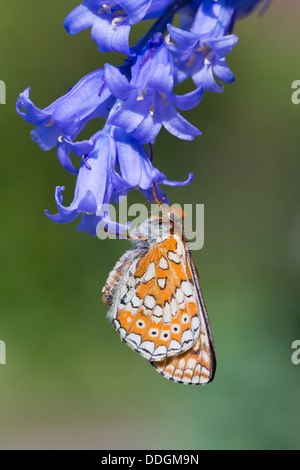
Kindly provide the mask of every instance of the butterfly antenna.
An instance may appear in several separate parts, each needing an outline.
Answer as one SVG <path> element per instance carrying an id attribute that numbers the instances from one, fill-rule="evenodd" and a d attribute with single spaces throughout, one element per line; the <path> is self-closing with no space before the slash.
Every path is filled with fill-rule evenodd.
<path id="1" fill-rule="evenodd" d="M 155 187 L 156 183 L 153 183 L 153 193 L 154 199 L 156 202 L 161 208 L 165 215 L 168 219 L 170 218 L 169 215 L 163 206 L 163 202 L 164 202 L 167 196 L 166 197 L 166 193 L 161 201 L 159 201 L 157 197 Z"/>
<path id="2" fill-rule="evenodd" d="M 105 233 L 109 233 L 107 234 L 112 235 L 120 239 L 130 241 L 148 241 L 148 238 L 145 238 L 133 237 L 129 235 L 120 235 L 119 233 L 115 233 L 109 232 L 105 227 L 104 229 Z"/>
<path id="3" fill-rule="evenodd" d="M 115 232 L 117 233 L 110 232 L 105 226 L 103 229 L 105 233 L 107 233 L 109 235 L 113 235 L 113 236 L 118 238 L 120 239 L 129 240 L 131 239 L 129 235 L 120 235 L 122 234 Z"/>

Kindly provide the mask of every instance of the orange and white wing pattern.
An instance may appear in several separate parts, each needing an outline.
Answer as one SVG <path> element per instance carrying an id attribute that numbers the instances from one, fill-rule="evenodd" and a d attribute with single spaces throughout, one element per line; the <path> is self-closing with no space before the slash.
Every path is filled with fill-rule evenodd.
<path id="1" fill-rule="evenodd" d="M 204 385 L 212 381 L 214 377 L 216 368 L 216 359 L 214 343 L 204 301 L 198 280 L 196 270 L 193 263 L 190 252 L 187 252 L 192 272 L 198 295 L 198 305 L 200 321 L 200 334 L 198 339 L 192 347 L 186 352 L 175 357 L 168 358 L 160 362 L 151 362 L 155 369 L 166 378 L 174 381 L 180 383 L 192 385 Z"/>
<path id="2" fill-rule="evenodd" d="M 130 250 L 126 252 L 116 264 L 113 270 L 111 271 L 104 287 L 102 290 L 103 295 L 102 297 L 102 301 L 109 306 L 111 306 L 114 298 L 117 287 L 120 282 L 122 278 L 129 268 L 132 262 L 139 256 L 140 252 L 139 250 Z"/>
<path id="3" fill-rule="evenodd" d="M 215 349 L 210 325 L 198 279 L 198 275 L 183 233 L 183 213 L 177 211 L 173 205 L 163 218 L 152 217 L 143 223 L 132 239 L 136 247 L 125 253 L 109 276 L 103 291 L 103 301 L 110 306 L 108 318 L 119 333 L 122 340 L 148 360 L 164 377 L 182 384 L 203 385 L 212 381 L 215 373 L 216 363 Z M 151 229 L 154 228 L 154 234 L 149 235 Z"/>
<path id="4" fill-rule="evenodd" d="M 156 369 L 159 372 L 166 378 L 174 381 L 180 383 L 194 385 L 203 385 L 212 381 L 215 373 L 215 363 L 214 356 L 211 352 L 211 349 L 205 338 L 205 333 L 202 333 L 192 348 L 188 351 L 178 356 L 172 357 L 160 362 L 152 362 L 152 364 Z"/>
<path id="5" fill-rule="evenodd" d="M 193 279 L 193 275 L 187 261 L 187 255 L 182 239 L 174 234 L 153 243 L 144 251 L 133 250 L 138 257 L 132 261 L 129 267 L 118 282 L 108 317 L 125 342 L 149 361 L 162 361 L 169 357 L 181 354 L 190 349 L 199 337 L 201 325 L 201 318 L 198 311 L 198 295 Z"/>

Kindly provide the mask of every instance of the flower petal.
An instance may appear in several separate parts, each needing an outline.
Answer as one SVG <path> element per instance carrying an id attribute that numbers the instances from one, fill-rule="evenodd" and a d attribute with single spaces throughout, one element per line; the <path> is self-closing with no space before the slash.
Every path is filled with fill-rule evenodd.
<path id="1" fill-rule="evenodd" d="M 42 110 L 36 107 L 33 103 L 29 97 L 29 94 L 31 89 L 29 86 L 24 92 L 20 94 L 19 98 L 16 106 L 18 114 L 27 122 L 34 125 L 39 125 L 47 121 L 47 120 L 51 121 L 51 117 L 52 115 L 51 110 Z M 22 111 L 22 107 L 23 107 L 26 112 Z"/>
<path id="2" fill-rule="evenodd" d="M 115 109 L 109 117 L 107 123 L 114 126 L 123 128 L 128 133 L 134 132 L 148 114 L 150 109 L 150 106 L 147 97 L 141 101 L 137 101 L 138 96 L 137 92 L 133 92 L 126 101 L 119 103 L 115 108 Z"/>
<path id="3" fill-rule="evenodd" d="M 127 135 L 123 129 L 117 128 L 114 131 L 114 137 L 116 142 L 117 156 L 117 164 L 121 175 L 124 180 L 132 187 L 138 186 L 141 178 L 141 161 L 143 153 L 147 151 L 140 145 L 138 141 Z"/>
<path id="4" fill-rule="evenodd" d="M 63 168 L 65 169 L 72 174 L 78 174 L 78 171 L 74 166 L 71 160 L 70 155 L 70 147 L 65 142 L 63 143 L 59 143 L 57 147 L 57 153 L 58 159 Z"/>
<path id="5" fill-rule="evenodd" d="M 105 79 L 108 87 L 112 94 L 117 98 L 122 100 L 126 100 L 134 89 L 134 88 L 129 82 L 125 76 L 123 75 L 118 67 L 111 66 L 110 64 L 105 64 L 104 71 L 105 69 Z"/>
<path id="6" fill-rule="evenodd" d="M 146 116 L 135 130 L 130 134 L 142 144 L 152 143 L 160 132 L 162 125 L 161 118 L 159 112 L 159 108 L 155 106 L 153 115 L 148 112 Z"/>
<path id="7" fill-rule="evenodd" d="M 65 137 L 63 138 L 63 142 L 67 144 L 70 150 L 77 156 L 82 156 L 88 154 L 90 154 L 94 149 L 97 142 L 101 135 L 103 135 L 103 131 L 98 131 L 97 133 L 92 136 L 89 140 L 79 141 L 73 142 L 69 137 Z"/>
<path id="8" fill-rule="evenodd" d="M 123 9 L 128 13 L 130 20 L 130 24 L 135 24 L 142 20 L 145 16 L 150 5 L 151 5 L 152 1 L 153 0 L 118 0 L 118 2 Z"/>
<path id="9" fill-rule="evenodd" d="M 217 56 L 218 58 L 222 58 L 224 57 L 229 53 L 230 53 L 233 48 L 237 43 L 239 39 L 236 35 L 232 34 L 234 35 L 229 35 L 222 37 L 214 38 L 205 40 L 205 42 L 214 52 Z"/>
<path id="10" fill-rule="evenodd" d="M 202 134 L 199 130 L 180 115 L 172 104 L 171 104 L 163 110 L 163 124 L 167 131 L 179 138 L 185 140 L 193 140 L 197 136 Z"/>
<path id="11" fill-rule="evenodd" d="M 39 145 L 42 150 L 47 151 L 55 147 L 58 143 L 58 139 L 61 131 L 55 123 L 49 127 L 42 124 L 30 132 L 32 139 Z"/>
<path id="12" fill-rule="evenodd" d="M 174 26 L 169 24 L 168 27 L 168 31 L 170 35 L 172 40 L 181 48 L 186 49 L 194 49 L 197 45 L 199 42 L 201 36 L 199 34 L 188 31 L 185 31 Z"/>
<path id="13" fill-rule="evenodd" d="M 193 32 L 201 34 L 202 38 L 207 37 L 214 37 L 223 36 L 230 30 L 231 26 L 233 20 L 234 10 L 229 4 L 228 0 L 203 0 L 196 14 L 192 29 Z"/>
<path id="14" fill-rule="evenodd" d="M 130 223 L 129 221 L 126 225 L 113 221 L 108 213 L 106 213 L 104 217 L 101 220 L 101 222 L 105 228 L 109 233 L 115 234 L 119 237 L 117 238 L 122 238 L 122 232 L 123 232 L 127 233 L 130 229 Z M 125 233 L 123 237 L 124 239 L 125 237 Z"/>
<path id="15" fill-rule="evenodd" d="M 100 16 L 95 18 L 93 24 L 91 32 L 91 36 L 93 40 L 97 43 L 99 50 L 103 52 L 113 51 L 117 51 L 126 55 L 130 55 L 129 41 L 130 27 L 129 23 L 125 19 L 123 23 L 118 24 L 114 27 L 111 23 L 116 19 L 113 15 L 110 21 L 100 15 Z"/>
<path id="16" fill-rule="evenodd" d="M 195 108 L 201 101 L 203 97 L 203 88 L 201 84 L 200 85 L 200 86 L 191 92 L 188 93 L 183 95 L 174 95 L 172 96 L 172 100 L 174 105 L 181 110 L 189 110 Z"/>
<path id="17" fill-rule="evenodd" d="M 156 196 L 157 197 L 155 199 L 153 192 L 153 187 L 151 187 L 145 190 L 141 189 L 142 194 L 144 194 L 148 201 L 151 202 L 156 202 L 156 199 L 157 198 L 160 201 L 162 201 L 167 204 L 169 204 L 169 200 L 167 196 L 157 183 L 155 186 L 155 191 Z"/>
<path id="18" fill-rule="evenodd" d="M 111 147 L 110 137 L 107 135 L 101 135 L 98 140 L 94 150 L 88 157 L 88 166 L 85 157 L 82 160 L 77 179 L 73 201 L 68 208 L 62 205 L 63 200 L 62 193 L 65 187 L 57 187 L 55 198 L 59 213 L 51 217 L 47 211 L 46 214 L 54 221 L 60 223 L 67 223 L 75 219 L 80 213 L 98 215 L 98 211 L 101 211 L 102 205 L 106 202 L 106 198 L 111 170 L 114 166 L 114 161 L 111 161 L 114 157 Z"/>
<path id="19" fill-rule="evenodd" d="M 104 69 L 99 69 L 89 74 L 82 79 L 64 96 L 64 100 L 56 106 L 53 112 L 52 118 L 65 134 L 74 136 L 78 134 L 83 128 L 87 122 L 96 117 L 107 117 L 109 111 L 114 101 L 108 88 L 105 84 Z"/>
<path id="20" fill-rule="evenodd" d="M 92 26 L 94 19 L 94 15 L 83 3 L 81 5 L 75 8 L 66 18 L 64 22 L 65 28 L 70 35 L 74 35 Z"/>
<path id="21" fill-rule="evenodd" d="M 55 194 L 55 200 L 60 213 L 51 216 L 47 209 L 46 211 L 45 209 L 45 214 L 53 221 L 57 223 L 63 223 L 61 224 L 68 223 L 73 221 L 77 218 L 78 214 L 78 213 L 76 209 L 70 210 L 66 209 L 62 204 L 63 200 L 63 197 L 61 193 L 65 190 L 65 187 L 61 186 L 63 187 L 58 186 L 56 189 Z"/>
<path id="22" fill-rule="evenodd" d="M 212 92 L 221 92 L 223 91 L 223 87 L 221 84 L 217 84 L 213 75 L 213 66 L 204 64 L 196 73 L 193 73 L 192 77 L 194 82 L 198 87 L 203 86 L 204 90 Z"/>
<path id="23" fill-rule="evenodd" d="M 225 59 L 221 59 L 213 68 L 214 75 L 219 79 L 227 83 L 231 83 L 235 81 L 235 76 L 234 76 L 226 63 Z"/>
<path id="24" fill-rule="evenodd" d="M 81 220 L 78 226 L 77 225 L 76 231 L 81 231 L 89 234 L 92 236 L 97 236 L 97 227 L 101 220 L 101 217 L 93 215 L 90 215 L 84 214 L 81 216 Z"/>
<path id="25" fill-rule="evenodd" d="M 143 53 L 139 55 L 132 69 L 132 79 L 130 83 L 141 90 L 152 90 L 168 94 L 172 92 L 174 86 L 175 70 L 173 58 L 167 46 L 161 33 L 156 33 L 153 38 L 148 44 Z"/>
<path id="26" fill-rule="evenodd" d="M 171 181 L 166 179 L 163 182 L 163 184 L 170 186 L 184 186 L 190 184 L 193 180 L 193 175 L 194 174 L 190 173 L 187 180 L 182 182 Z"/>

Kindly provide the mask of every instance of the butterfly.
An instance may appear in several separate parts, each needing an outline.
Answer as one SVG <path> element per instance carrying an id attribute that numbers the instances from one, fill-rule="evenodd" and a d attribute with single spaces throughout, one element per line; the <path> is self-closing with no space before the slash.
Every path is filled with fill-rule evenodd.
<path id="1" fill-rule="evenodd" d="M 182 384 L 205 385 L 213 380 L 216 367 L 216 358 L 214 342 L 206 309 L 198 279 L 198 274 L 189 249 L 183 227 L 184 213 L 176 206 L 164 208 L 162 216 L 153 215 L 135 229 L 130 238 L 134 246 L 122 256 L 109 276 L 103 290 L 102 301 L 110 307 L 107 317 L 119 334 L 122 340 L 145 358 L 166 378 Z"/>

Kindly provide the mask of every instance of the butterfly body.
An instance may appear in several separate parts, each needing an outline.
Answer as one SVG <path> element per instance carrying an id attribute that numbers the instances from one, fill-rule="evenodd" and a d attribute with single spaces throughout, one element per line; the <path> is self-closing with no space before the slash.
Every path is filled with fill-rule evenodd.
<path id="1" fill-rule="evenodd" d="M 108 318 L 120 335 L 122 340 L 148 360 L 164 376 L 180 383 L 201 384 L 207 383 L 213 379 L 216 363 L 214 345 L 207 315 L 194 264 L 184 236 L 183 227 L 183 215 L 171 207 L 168 213 L 161 217 L 153 216 L 138 227 L 132 236 L 134 247 L 125 253 L 110 274 L 103 291 L 103 301 L 110 306 Z"/>

